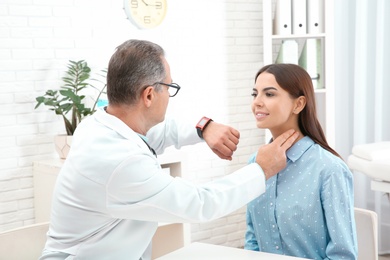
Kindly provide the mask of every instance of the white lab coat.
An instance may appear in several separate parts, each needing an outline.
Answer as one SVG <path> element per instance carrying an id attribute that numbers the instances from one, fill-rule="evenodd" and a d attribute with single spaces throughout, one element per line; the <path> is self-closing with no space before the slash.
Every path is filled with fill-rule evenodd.
<path id="1" fill-rule="evenodd" d="M 265 191 L 265 180 L 263 172 L 257 163 L 251 164 L 227 176 L 213 182 L 202 185 L 196 185 L 182 178 L 174 178 L 162 172 L 159 162 L 149 149 L 140 136 L 115 117 L 100 110 L 80 124 L 73 138 L 71 150 L 58 177 L 53 196 L 50 224 L 46 245 L 41 259 L 116 259 L 150 259 L 150 244 L 159 222 L 200 222 L 213 220 L 228 214 L 244 205 Z M 160 152 L 169 145 L 174 145 L 178 148 L 184 145 L 193 144 L 200 141 L 193 126 L 180 125 L 170 119 L 148 131 L 149 144 Z"/>

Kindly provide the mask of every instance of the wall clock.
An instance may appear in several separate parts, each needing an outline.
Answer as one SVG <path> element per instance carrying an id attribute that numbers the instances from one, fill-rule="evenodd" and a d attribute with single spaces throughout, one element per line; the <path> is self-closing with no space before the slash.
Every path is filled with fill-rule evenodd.
<path id="1" fill-rule="evenodd" d="M 165 17 L 167 10 L 167 0 L 124 0 L 124 8 L 128 19 L 136 26 L 141 29 L 149 29 L 154 28 L 161 24 Z"/>

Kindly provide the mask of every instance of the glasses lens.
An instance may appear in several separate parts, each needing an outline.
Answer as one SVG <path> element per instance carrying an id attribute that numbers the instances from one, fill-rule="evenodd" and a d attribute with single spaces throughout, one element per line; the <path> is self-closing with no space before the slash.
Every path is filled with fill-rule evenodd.
<path id="1" fill-rule="evenodd" d="M 157 82 L 152 85 L 154 85 L 158 84 L 169 87 L 167 89 L 170 97 L 171 97 L 175 96 L 178 92 L 180 88 L 180 86 L 179 85 L 175 83 L 169 84 L 161 82 Z"/>
<path id="2" fill-rule="evenodd" d="M 180 88 L 180 86 L 178 84 L 174 83 L 170 84 L 169 83 L 169 87 L 168 89 L 170 97 L 171 97 L 175 96 L 178 92 Z"/>
<path id="3" fill-rule="evenodd" d="M 173 87 L 169 86 L 168 90 L 169 94 L 170 97 L 175 96 L 173 95 L 177 95 L 176 94 L 178 90 L 179 89 L 177 89 Z"/>

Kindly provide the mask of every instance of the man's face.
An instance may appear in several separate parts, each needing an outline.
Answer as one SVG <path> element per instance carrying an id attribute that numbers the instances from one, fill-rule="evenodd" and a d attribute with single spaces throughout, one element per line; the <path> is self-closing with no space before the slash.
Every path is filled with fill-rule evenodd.
<path id="1" fill-rule="evenodd" d="M 170 87 L 163 85 L 159 86 L 160 90 L 156 92 L 156 98 L 155 103 L 156 101 L 155 107 L 156 107 L 155 111 L 156 119 L 158 122 L 162 122 L 165 118 L 165 116 L 169 101 L 169 95 L 168 88 Z M 168 63 L 165 58 L 162 58 L 163 60 L 164 65 L 166 73 L 166 76 L 163 82 L 168 84 L 172 83 L 172 80 L 170 71 L 170 67 Z"/>

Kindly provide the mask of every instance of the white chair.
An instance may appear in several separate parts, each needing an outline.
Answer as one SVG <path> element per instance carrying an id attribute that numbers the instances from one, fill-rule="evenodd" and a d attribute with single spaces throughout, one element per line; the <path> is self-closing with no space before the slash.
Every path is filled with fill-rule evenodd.
<path id="1" fill-rule="evenodd" d="M 356 229 L 357 233 L 358 247 L 358 260 L 378 260 L 378 224 L 377 215 L 374 211 L 358 208 L 354 208 L 355 215 Z"/>
<path id="2" fill-rule="evenodd" d="M 35 260 L 40 257 L 46 241 L 46 234 L 49 228 L 49 224 L 50 223 L 46 222 L 25 226 L 0 233 L 0 259 L 25 260 Z"/>

